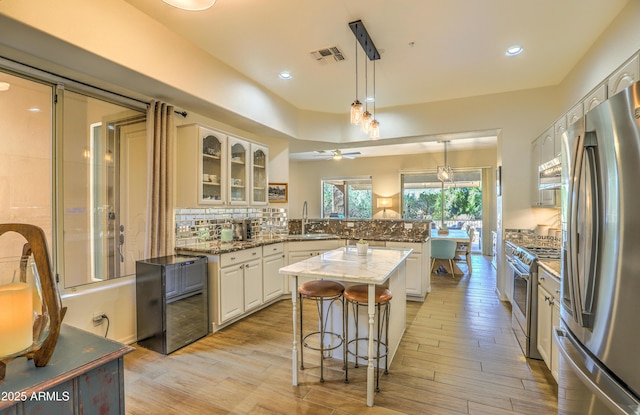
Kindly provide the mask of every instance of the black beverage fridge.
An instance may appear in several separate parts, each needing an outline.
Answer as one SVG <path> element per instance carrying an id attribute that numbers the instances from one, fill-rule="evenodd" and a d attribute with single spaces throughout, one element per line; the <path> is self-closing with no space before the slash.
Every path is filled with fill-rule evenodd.
<path id="1" fill-rule="evenodd" d="M 137 340 L 139 345 L 164 354 L 168 354 L 203 337 L 208 334 L 207 257 L 173 255 L 169 256 L 136 261 L 136 299 L 137 321 Z"/>

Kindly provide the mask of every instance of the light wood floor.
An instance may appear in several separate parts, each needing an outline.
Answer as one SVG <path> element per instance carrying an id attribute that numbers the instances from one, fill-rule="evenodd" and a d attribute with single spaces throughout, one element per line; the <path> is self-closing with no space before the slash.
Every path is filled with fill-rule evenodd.
<path id="1" fill-rule="evenodd" d="M 130 414 L 422 414 L 452 415 L 457 414 L 557 414 L 556 384 L 543 362 L 524 358 L 511 330 L 510 309 L 495 296 L 495 272 L 485 257 L 473 256 L 473 277 L 432 276 L 432 290 L 424 303 L 408 302 L 407 330 L 389 373 L 381 377 L 381 392 L 376 395 L 374 408 L 365 406 L 366 368 L 349 369 L 350 384 L 344 385 L 341 361 L 325 358 L 325 383 L 319 383 L 317 353 L 306 352 L 305 359 L 307 369 L 302 374 L 300 387 L 291 387 L 291 302 L 282 301 L 221 331 L 167 356 L 140 348 L 125 357 L 126 411 Z M 314 308 L 305 308 L 305 319 L 313 323 Z"/>

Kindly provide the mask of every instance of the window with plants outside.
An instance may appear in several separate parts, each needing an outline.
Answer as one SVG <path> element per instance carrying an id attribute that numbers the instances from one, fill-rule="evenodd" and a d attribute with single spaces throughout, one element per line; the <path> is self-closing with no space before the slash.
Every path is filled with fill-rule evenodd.
<path id="1" fill-rule="evenodd" d="M 354 177 L 332 178 L 322 179 L 322 218 L 329 218 L 368 219 L 372 218 L 372 181 L 370 176 L 364 177 Z"/>
<path id="2" fill-rule="evenodd" d="M 428 172 L 402 173 L 401 178 L 402 192 L 401 196 L 402 214 L 403 219 L 428 219 L 439 222 L 444 221 L 448 227 L 461 227 L 465 225 L 479 226 L 482 219 L 482 189 L 481 184 L 482 170 L 454 171 L 454 181 L 442 183 L 438 178 L 435 171 Z"/>

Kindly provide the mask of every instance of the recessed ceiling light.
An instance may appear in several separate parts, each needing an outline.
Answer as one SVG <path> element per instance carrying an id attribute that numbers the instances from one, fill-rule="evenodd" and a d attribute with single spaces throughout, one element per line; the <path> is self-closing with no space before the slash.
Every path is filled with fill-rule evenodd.
<path id="1" fill-rule="evenodd" d="M 507 55 L 505 56 L 514 56 L 518 55 L 523 52 L 523 48 L 521 46 L 517 45 L 513 45 L 508 48 L 505 54 Z"/>
<path id="2" fill-rule="evenodd" d="M 9 90 L 10 86 L 10 84 L 6 82 L 0 82 L 0 91 L 5 91 Z"/>
<path id="3" fill-rule="evenodd" d="M 375 100 L 376 99 L 372 96 L 370 96 L 366 98 L 366 102 L 374 102 Z"/>
<path id="4" fill-rule="evenodd" d="M 167 4 L 180 9 L 190 11 L 201 11 L 206 10 L 214 5 L 216 0 L 162 0 Z"/>
<path id="5" fill-rule="evenodd" d="M 30 112 L 34 112 L 36 113 L 41 111 L 40 109 L 36 107 L 31 107 L 33 108 L 29 108 L 28 111 Z"/>
<path id="6" fill-rule="evenodd" d="M 279 73 L 279 78 L 283 79 L 284 80 L 288 80 L 292 79 L 292 76 L 290 72 L 286 71 L 283 71 Z"/>

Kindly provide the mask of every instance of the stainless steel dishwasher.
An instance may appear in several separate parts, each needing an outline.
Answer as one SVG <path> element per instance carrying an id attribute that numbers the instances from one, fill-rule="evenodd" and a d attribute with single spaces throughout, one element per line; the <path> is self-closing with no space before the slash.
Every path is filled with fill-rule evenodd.
<path id="1" fill-rule="evenodd" d="M 168 256 L 138 261 L 136 263 L 136 299 L 137 321 L 137 339 L 139 345 L 164 354 L 168 354 L 205 336 L 208 332 L 207 258 L 181 255 Z"/>

